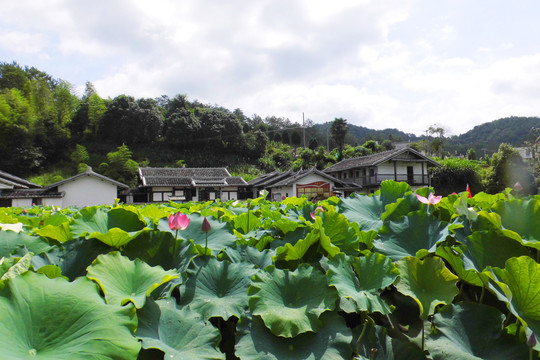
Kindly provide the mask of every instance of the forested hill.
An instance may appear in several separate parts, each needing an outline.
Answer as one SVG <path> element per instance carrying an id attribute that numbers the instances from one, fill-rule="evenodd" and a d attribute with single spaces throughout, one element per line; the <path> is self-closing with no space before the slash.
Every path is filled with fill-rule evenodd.
<path id="1" fill-rule="evenodd" d="M 387 139 L 400 142 L 415 142 L 421 140 L 421 138 L 412 133 L 406 133 L 400 130 L 393 128 L 388 128 L 381 130 L 377 130 L 348 123 L 348 142 L 355 142 L 358 144 L 362 144 L 366 141 L 371 140 L 375 140 L 381 142 Z M 321 133 L 325 134 L 331 123 L 327 123 L 323 124 L 316 124 L 315 127 Z"/>
<path id="2" fill-rule="evenodd" d="M 450 138 L 448 144 L 452 149 L 462 152 L 468 148 L 474 148 L 478 151 L 495 152 L 501 143 L 508 143 L 514 146 L 523 146 L 526 139 L 530 131 L 533 127 L 540 128 L 540 118 L 536 117 L 513 117 L 504 118 L 476 126 L 466 133 L 456 136 Z"/>

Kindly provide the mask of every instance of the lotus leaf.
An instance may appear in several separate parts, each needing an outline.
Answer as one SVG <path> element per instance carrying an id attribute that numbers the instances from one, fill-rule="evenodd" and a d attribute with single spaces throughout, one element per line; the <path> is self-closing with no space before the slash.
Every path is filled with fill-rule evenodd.
<path id="1" fill-rule="evenodd" d="M 146 223 L 135 208 L 131 207 L 124 208 L 120 207 L 114 208 L 108 211 L 104 208 L 95 206 L 81 209 L 81 217 L 74 220 L 71 226 L 71 233 L 76 237 L 85 237 L 89 239 L 94 238 L 99 240 L 108 245 L 119 248 L 125 245 L 141 234 L 146 225 Z"/>
<path id="2" fill-rule="evenodd" d="M 114 251 L 104 255 L 99 255 L 88 269 L 87 277 L 97 282 L 101 288 L 105 296 L 106 301 L 111 304 L 123 305 L 131 301 L 137 309 L 143 307 L 147 297 L 159 286 L 171 280 L 179 277 L 178 273 L 173 270 L 165 271 L 161 266 L 151 267 L 138 258 L 132 261 L 127 257 L 123 256 L 118 252 Z"/>
<path id="3" fill-rule="evenodd" d="M 5 359 L 41 359 L 45 360 L 98 359 L 135 359 L 141 346 L 132 334 L 137 324 L 133 306 L 120 307 L 106 304 L 97 291 L 97 286 L 86 278 L 80 278 L 70 282 L 62 278 L 49 279 L 44 275 L 28 272 L 7 281 L 6 286 L 0 293 L 0 339 L 1 357 Z"/>
<path id="4" fill-rule="evenodd" d="M 493 360 L 526 359 L 529 352 L 527 346 L 514 337 L 502 334 L 504 315 L 498 310 L 490 306 L 474 303 L 460 303 L 444 306 L 433 318 L 433 329 L 425 341 L 433 360 L 479 360 L 488 359 Z"/>
<path id="5" fill-rule="evenodd" d="M 330 286 L 334 286 L 337 290 L 340 297 L 340 306 L 343 311 L 350 313 L 365 311 L 372 312 L 379 312 L 386 315 L 392 311 L 380 296 L 380 290 L 390 286 L 396 279 L 399 273 L 396 267 L 389 258 L 381 254 L 373 253 L 364 257 L 349 257 L 341 253 L 328 261 L 329 270 L 327 272 L 328 281 Z"/>
<path id="6" fill-rule="evenodd" d="M 155 301 L 149 300 L 139 314 L 139 326 L 135 335 L 141 339 L 143 348 L 148 349 L 159 349 L 164 352 L 166 359 L 193 360 L 219 360 L 226 358 L 217 348 L 221 337 L 218 329 L 214 328 L 209 322 L 205 322 L 198 314 L 186 308 L 178 309 L 174 298 Z"/>
<path id="7" fill-rule="evenodd" d="M 451 234 L 449 226 L 449 223 L 440 220 L 432 215 L 428 214 L 423 210 L 412 212 L 398 221 L 391 221 L 385 224 L 379 232 L 379 237 L 373 241 L 373 245 L 377 251 L 389 257 L 395 262 L 407 256 L 414 256 L 421 250 L 426 250 L 432 253 L 436 251 L 437 244 L 445 240 Z"/>
<path id="8" fill-rule="evenodd" d="M 337 294 L 334 288 L 328 286 L 325 275 L 319 269 L 304 264 L 294 271 L 276 269 L 272 264 L 264 270 L 254 274 L 248 293 L 250 295 L 249 304 L 252 314 L 261 316 L 265 324 L 275 336 L 293 337 L 299 334 L 310 331 L 318 331 L 322 325 L 318 318 L 323 312 L 334 309 L 337 298 Z"/>
<path id="9" fill-rule="evenodd" d="M 283 359 L 292 360 L 335 360 L 350 359 L 352 354 L 350 343 L 352 339 L 351 331 L 346 325 L 343 319 L 334 312 L 327 312 L 321 315 L 321 327 L 316 333 L 310 332 L 299 335 L 293 338 L 286 338 L 272 334 L 265 326 L 261 318 L 255 317 L 251 320 L 243 320 L 238 332 L 239 338 L 236 347 L 236 355 L 243 360 L 279 360 Z"/>
<path id="10" fill-rule="evenodd" d="M 71 240 L 73 237 L 70 229 L 69 222 L 67 221 L 63 223 L 58 225 L 47 225 L 39 229 L 34 230 L 34 233 L 40 236 L 50 239 L 55 240 L 61 243 Z"/>
<path id="11" fill-rule="evenodd" d="M 533 198 L 525 200 L 520 200 L 498 201 L 491 209 L 501 215 L 502 226 L 506 229 L 511 230 L 518 233 L 526 244 L 537 249 L 540 249 L 540 219 L 540 201 Z"/>
<path id="12" fill-rule="evenodd" d="M 419 305 L 421 312 L 421 318 L 425 320 L 428 316 L 433 313 L 437 305 L 451 303 L 458 292 L 456 285 L 458 277 L 451 273 L 445 265 L 441 258 L 437 257 L 429 257 L 424 260 L 420 260 L 414 257 L 407 257 L 397 263 L 397 266 L 400 271 L 400 276 L 395 284 L 398 291 L 403 294 L 412 297 Z"/>
<path id="13" fill-rule="evenodd" d="M 487 273 L 491 275 L 492 279 L 489 283 L 489 287 L 501 301 L 505 302 L 510 311 L 528 327 L 532 330 L 538 342 L 540 342 L 540 265 L 530 257 L 526 256 L 509 258 L 504 269 L 498 268 L 487 268 Z"/>
<path id="14" fill-rule="evenodd" d="M 35 254 L 39 254 L 48 251 L 53 248 L 48 243 L 37 236 L 31 236 L 24 233 L 25 232 L 18 233 L 11 231 L 6 231 L 0 230 L 0 257 L 8 257 L 19 247 L 25 246 L 29 251 Z"/>
<path id="15" fill-rule="evenodd" d="M 386 328 L 366 322 L 365 325 L 356 328 L 355 332 L 365 331 L 358 345 L 358 360 L 370 360 L 374 359 L 395 360 L 425 360 L 426 356 L 420 348 L 411 342 L 398 339 L 392 337 L 387 334 Z M 362 328 L 366 325 L 366 331 Z"/>
<path id="16" fill-rule="evenodd" d="M 247 308 L 248 302 L 247 290 L 250 285 L 250 278 L 255 274 L 256 270 L 254 266 L 246 262 L 234 263 L 225 260 L 219 261 L 213 257 L 205 257 L 203 258 L 197 258 L 187 272 L 187 280 L 180 286 L 180 305 L 187 306 L 191 309 L 199 313 L 204 320 L 214 317 L 221 317 L 226 320 L 233 316 L 240 318 L 244 313 Z"/>

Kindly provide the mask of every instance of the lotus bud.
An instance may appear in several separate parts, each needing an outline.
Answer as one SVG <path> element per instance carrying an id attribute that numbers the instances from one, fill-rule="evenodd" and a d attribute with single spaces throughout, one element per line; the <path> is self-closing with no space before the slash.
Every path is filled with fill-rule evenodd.
<path id="1" fill-rule="evenodd" d="M 535 345 L 536 347 L 537 342 L 536 338 L 534 334 L 535 333 L 531 333 L 527 340 L 527 344 L 530 348 L 534 348 Z"/>
<path id="2" fill-rule="evenodd" d="M 207 233 L 211 230 L 211 226 L 209 222 L 206 217 L 205 217 L 201 227 L 201 230 L 206 233 Z"/>

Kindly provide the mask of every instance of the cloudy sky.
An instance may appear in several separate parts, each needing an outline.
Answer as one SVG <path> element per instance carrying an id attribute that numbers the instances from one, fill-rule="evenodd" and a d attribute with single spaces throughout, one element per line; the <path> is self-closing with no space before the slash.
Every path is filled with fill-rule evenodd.
<path id="1" fill-rule="evenodd" d="M 540 2 L 536 0 L 505 1 L 501 0 L 324 0 L 106 0 L 18 0 L 3 2 L 0 20 L 0 61 L 32 66 L 71 83 L 82 92 L 87 81 L 93 83 L 102 97 L 113 97 L 124 94 L 140 97 L 186 94 L 189 99 L 233 109 L 240 108 L 247 115 L 278 116 L 301 122 L 303 113 L 318 124 L 341 117 L 350 123 L 376 129 L 392 127 L 409 133 L 422 134 L 432 124 L 442 125 L 452 135 L 464 133 L 476 125 L 509 116 L 540 116 L 540 110 Z"/>

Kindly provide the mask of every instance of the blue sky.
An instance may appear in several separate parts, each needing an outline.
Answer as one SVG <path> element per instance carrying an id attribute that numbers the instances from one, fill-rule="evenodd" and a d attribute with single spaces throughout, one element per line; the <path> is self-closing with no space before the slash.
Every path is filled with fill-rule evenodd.
<path id="1" fill-rule="evenodd" d="M 247 115 L 278 116 L 301 122 L 302 114 L 320 124 L 340 116 L 353 124 L 379 129 L 390 127 L 421 135 L 430 125 L 444 126 L 449 135 L 461 134 L 482 123 L 509 116 L 540 116 L 540 27 L 537 20 L 540 2 L 532 0 L 513 2 L 495 0 L 461 1 L 394 0 L 382 1 L 356 0 L 265 0 L 253 1 L 181 0 L 95 0 L 18 0 L 3 3 L 0 21 L 0 60 L 32 66 L 71 83 L 81 94 L 87 81 L 93 82 L 102 98 L 126 94 L 141 98 L 187 94 L 189 99 L 233 109 L 240 108 Z"/>

